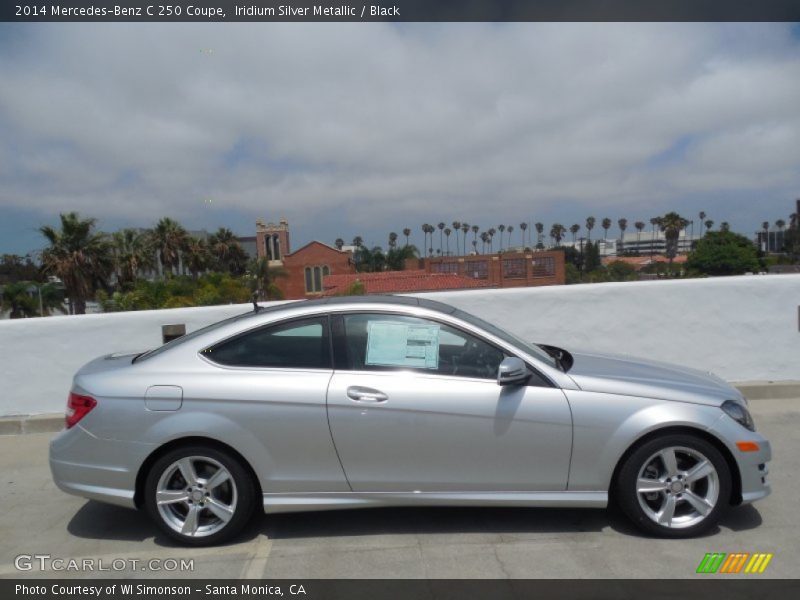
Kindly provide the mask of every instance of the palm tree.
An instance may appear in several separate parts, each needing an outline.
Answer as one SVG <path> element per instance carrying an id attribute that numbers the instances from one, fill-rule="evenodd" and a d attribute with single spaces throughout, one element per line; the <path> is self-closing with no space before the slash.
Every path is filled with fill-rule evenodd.
<path id="1" fill-rule="evenodd" d="M 507 231 L 509 235 L 508 242 L 508 247 L 509 251 L 511 249 L 512 239 L 512 234 L 514 229 L 513 225 L 508 225 L 507 227 Z"/>
<path id="2" fill-rule="evenodd" d="M 449 228 L 444 228 L 444 233 L 446 237 L 446 244 L 447 242 L 446 251 L 446 255 L 448 256 L 450 255 L 449 246 L 449 238 L 452 232 L 453 231 Z"/>
<path id="3" fill-rule="evenodd" d="M 587 239 L 590 243 L 591 239 L 591 230 L 594 228 L 596 221 L 595 217 L 591 216 L 586 219 Z"/>
<path id="4" fill-rule="evenodd" d="M 394 232 L 390 232 L 389 237 L 388 244 L 390 249 L 394 249 L 396 247 L 398 236 L 398 234 Z"/>
<path id="5" fill-rule="evenodd" d="M 612 224 L 612 220 L 609 218 L 603 218 L 601 222 L 601 226 L 604 230 L 604 241 L 607 241 L 607 237 L 608 231 L 610 228 Z"/>
<path id="6" fill-rule="evenodd" d="M 576 241 L 576 236 L 580 229 L 580 225 L 578 224 L 574 224 L 570 226 L 569 231 L 570 231 L 572 235 L 573 245 Z"/>
<path id="7" fill-rule="evenodd" d="M 360 249 L 363 244 L 363 239 L 362 237 L 358 235 L 354 237 L 352 241 L 352 245 L 356 247 L 357 250 Z"/>
<path id="8" fill-rule="evenodd" d="M 401 248 L 393 248 L 385 255 L 385 263 L 388 270 L 404 270 L 406 261 L 417 257 L 418 251 L 416 247 L 412 245 L 407 245 Z"/>
<path id="9" fill-rule="evenodd" d="M 723 221 L 720 225 L 720 231 L 725 232 L 729 231 L 730 229 L 730 225 L 727 221 Z"/>
<path id="10" fill-rule="evenodd" d="M 770 224 L 767 220 L 762 223 L 762 228 L 764 231 L 764 252 L 767 253 L 769 252 L 769 230 Z"/>
<path id="11" fill-rule="evenodd" d="M 637 230 L 637 253 L 639 252 L 641 236 L 641 232 L 642 232 L 646 225 L 643 221 L 636 221 L 634 225 Z"/>
<path id="12" fill-rule="evenodd" d="M 652 227 L 652 235 L 650 251 L 651 257 L 654 253 L 655 247 L 656 227 L 660 221 L 660 217 L 654 217 L 650 219 L 650 223 Z"/>
<path id="13" fill-rule="evenodd" d="M 536 222 L 538 223 L 535 223 L 535 228 L 537 232 L 537 247 L 541 247 L 542 243 L 544 228 L 544 224 L 540 222 Z"/>
<path id="14" fill-rule="evenodd" d="M 467 222 L 463 222 L 461 228 L 462 234 L 463 234 L 462 238 L 463 238 L 462 242 L 463 244 L 463 254 L 466 255 L 466 250 L 467 234 L 470 230 L 470 226 Z"/>
<path id="15" fill-rule="evenodd" d="M 499 224 L 497 229 L 500 231 L 500 246 L 499 251 L 502 252 L 503 250 L 503 242 L 504 232 L 506 228 L 507 227 L 503 224 Z"/>
<path id="16" fill-rule="evenodd" d="M 489 238 L 488 233 L 484 231 L 480 233 L 480 238 L 482 242 L 482 254 L 486 254 L 486 245 L 488 242 Z"/>
<path id="17" fill-rule="evenodd" d="M 490 228 L 488 231 L 490 249 L 490 253 L 493 253 L 493 238 L 496 232 L 496 228 Z"/>
<path id="18" fill-rule="evenodd" d="M 251 291 L 255 292 L 259 300 L 274 299 L 283 299 L 283 294 L 275 282 L 276 278 L 284 278 L 288 276 L 288 272 L 283 267 L 277 266 L 271 266 L 267 257 L 262 257 L 251 260 L 248 264 L 247 269 L 247 274 L 250 279 Z"/>
<path id="19" fill-rule="evenodd" d="M 113 256 L 109 243 L 104 235 L 94 231 L 96 220 L 92 218 L 81 219 L 76 211 L 60 215 L 61 226 L 59 230 L 49 226 L 41 226 L 40 231 L 50 245 L 42 251 L 42 273 L 57 276 L 62 282 L 69 300 L 70 312 L 76 314 L 85 314 L 86 302 L 98 287 L 105 286 L 108 278 L 113 270 Z"/>
<path id="20" fill-rule="evenodd" d="M 436 225 L 440 232 L 440 244 L 439 251 L 440 249 L 440 254 L 442 253 L 443 245 L 443 231 L 446 225 L 444 222 L 440 222 Z"/>
<path id="21" fill-rule="evenodd" d="M 699 218 L 699 223 L 701 224 L 701 228 L 707 215 L 706 214 L 704 211 L 700 211 L 698 214 Z"/>
<path id="22" fill-rule="evenodd" d="M 526 247 L 526 231 L 528 228 L 528 224 L 524 222 L 523 222 L 519 224 L 519 225 L 521 232 L 523 252 Z"/>
<path id="23" fill-rule="evenodd" d="M 459 244 L 459 232 L 461 228 L 461 222 L 459 221 L 453 221 L 452 224 L 452 229 L 455 233 L 456 237 L 455 243 L 456 247 L 456 254 L 458 254 L 460 245 Z"/>
<path id="24" fill-rule="evenodd" d="M 706 232 L 707 232 L 713 227 L 714 223 L 714 221 L 709 219 L 705 221 L 704 220 L 704 225 L 706 228 Z"/>
<path id="25" fill-rule="evenodd" d="M 155 252 L 152 246 L 150 233 L 129 228 L 112 233 L 113 256 L 117 282 L 120 287 L 125 288 L 132 286 L 141 271 L 151 269 L 155 266 Z"/>
<path id="26" fill-rule="evenodd" d="M 344 240 L 341 238 L 337 238 L 335 241 L 335 247 L 339 250 L 341 251 L 344 245 Z"/>
<path id="27" fill-rule="evenodd" d="M 166 217 L 161 219 L 153 230 L 153 241 L 158 252 L 160 262 L 164 275 L 172 275 L 178 267 L 180 263 L 180 256 L 182 248 L 184 247 L 187 236 L 185 229 L 178 223 L 172 219 Z"/>
<path id="28" fill-rule="evenodd" d="M 556 247 L 560 246 L 561 240 L 563 236 L 567 229 L 562 225 L 556 222 L 551 228 L 550 236 L 554 239 L 556 243 Z"/>
<path id="29" fill-rule="evenodd" d="M 411 229 L 409 228 L 405 228 L 404 227 L 403 232 L 404 237 L 405 235 L 406 241 L 405 245 L 408 246 L 409 244 L 409 237 L 411 233 Z"/>
<path id="30" fill-rule="evenodd" d="M 624 251 L 624 235 L 627 228 L 628 222 L 626 218 L 620 218 L 618 221 L 618 226 L 620 230 L 621 234 L 620 239 L 620 252 L 623 253 Z"/>
<path id="31" fill-rule="evenodd" d="M 477 245 L 478 233 L 480 231 L 480 227 L 476 225 L 472 225 L 471 229 L 473 233 L 474 237 L 473 239 L 476 243 Z"/>
<path id="32" fill-rule="evenodd" d="M 783 234 L 786 223 L 784 219 L 778 219 L 775 223 L 776 227 L 781 234 L 781 249 L 782 251 L 785 247 L 786 238 Z"/>
<path id="33" fill-rule="evenodd" d="M 200 273 L 207 270 L 211 261 L 211 256 L 208 245 L 203 239 L 189 235 L 182 250 L 183 264 L 189 271 L 193 279 L 197 279 Z"/>
<path id="34" fill-rule="evenodd" d="M 208 240 L 207 249 L 216 269 L 236 275 L 241 275 L 245 273 L 247 267 L 248 257 L 233 232 L 229 228 L 220 227 L 215 233 L 210 236 Z M 195 251 L 199 249 L 195 244 Z"/>
<path id="35" fill-rule="evenodd" d="M 678 245 L 678 240 L 681 232 L 688 224 L 688 220 L 682 217 L 677 212 L 670 212 L 659 219 L 659 226 L 665 235 L 666 255 L 669 260 L 670 270 L 672 269 L 673 259 L 677 255 Z"/>
<path id="36" fill-rule="evenodd" d="M 57 310 L 63 313 L 67 312 L 63 304 L 64 297 L 63 290 L 51 283 L 43 284 L 37 281 L 33 282 L 24 280 L 11 283 L 4 286 L 0 295 L 0 311 L 9 310 L 9 319 L 25 318 L 43 316 L 49 316 L 53 311 Z"/>

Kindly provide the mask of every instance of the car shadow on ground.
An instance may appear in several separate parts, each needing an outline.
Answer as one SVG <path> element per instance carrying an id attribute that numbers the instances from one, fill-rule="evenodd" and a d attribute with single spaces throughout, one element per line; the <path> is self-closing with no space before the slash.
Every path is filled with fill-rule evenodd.
<path id="1" fill-rule="evenodd" d="M 269 515 L 256 514 L 249 525 L 232 543 L 245 542 L 263 534 L 273 540 L 309 538 L 382 535 L 487 533 L 491 534 L 580 533 L 599 532 L 608 528 L 619 534 L 637 537 L 646 537 L 617 510 L 541 508 L 427 507 L 407 507 L 289 513 Z M 69 522 L 67 529 L 71 534 L 81 538 L 128 541 L 143 541 L 152 537 L 157 545 L 172 546 L 176 545 L 153 524 L 144 512 L 88 501 L 78 511 Z M 713 535 L 724 529 L 743 531 L 758 527 L 763 521 L 756 507 L 749 505 L 728 511 L 718 526 L 706 535 Z"/>

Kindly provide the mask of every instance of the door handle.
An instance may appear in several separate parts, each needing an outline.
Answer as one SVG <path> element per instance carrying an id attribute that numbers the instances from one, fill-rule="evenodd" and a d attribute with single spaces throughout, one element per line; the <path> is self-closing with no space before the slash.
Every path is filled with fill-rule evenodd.
<path id="1" fill-rule="evenodd" d="M 381 403 L 388 400 L 388 396 L 382 392 L 378 390 L 370 388 L 358 386 L 351 386 L 347 388 L 347 395 L 350 399 L 358 402 L 371 403 Z"/>

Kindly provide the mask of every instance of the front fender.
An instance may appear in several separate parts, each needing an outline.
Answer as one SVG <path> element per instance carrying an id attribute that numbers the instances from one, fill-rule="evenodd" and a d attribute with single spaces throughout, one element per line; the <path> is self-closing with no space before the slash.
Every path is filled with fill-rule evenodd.
<path id="1" fill-rule="evenodd" d="M 682 402 L 599 393 L 565 390 L 573 415 L 573 448 L 568 487 L 572 491 L 591 491 L 608 490 L 617 464 L 626 451 L 639 440 L 656 430 L 672 427 L 687 427 L 706 432 L 710 430 L 719 417 L 719 408 Z"/>

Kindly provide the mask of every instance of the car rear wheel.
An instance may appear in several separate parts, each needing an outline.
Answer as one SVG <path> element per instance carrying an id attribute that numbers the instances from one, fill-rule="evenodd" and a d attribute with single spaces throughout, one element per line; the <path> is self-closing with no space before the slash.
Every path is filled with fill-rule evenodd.
<path id="1" fill-rule="evenodd" d="M 217 544 L 228 540 L 237 534 L 248 521 L 254 510 L 256 492 L 251 476 L 237 459 L 225 452 L 210 447 L 198 446 L 188 446 L 168 452 L 154 463 L 147 477 L 145 485 L 145 504 L 148 514 L 169 537 L 184 544 L 196 546 Z"/>
<path id="2" fill-rule="evenodd" d="M 662 436 L 644 443 L 629 456 L 619 472 L 616 492 L 621 509 L 639 528 L 648 533 L 662 537 L 679 538 L 691 537 L 704 533 L 715 525 L 728 506 L 731 493 L 731 474 L 726 460 L 713 445 L 700 437 L 684 434 Z"/>

